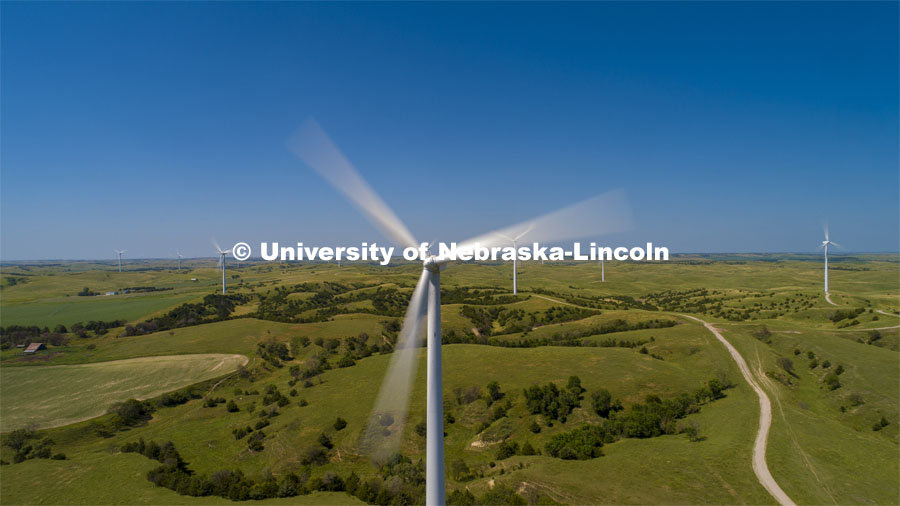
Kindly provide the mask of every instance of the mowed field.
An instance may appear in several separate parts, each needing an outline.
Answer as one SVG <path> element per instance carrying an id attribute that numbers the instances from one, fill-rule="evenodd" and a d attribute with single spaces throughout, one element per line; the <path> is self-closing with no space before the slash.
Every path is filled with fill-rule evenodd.
<path id="1" fill-rule="evenodd" d="M 240 355 L 206 354 L 193 354 L 174 356 L 159 356 L 74 365 L 18 367 L 0 367 L 0 408 L 3 414 L 2 419 L 3 431 L 29 426 L 44 428 L 60 426 L 102 415 L 111 404 L 133 398 L 139 400 L 154 397 L 173 390 L 232 372 L 247 361 L 247 357 Z"/>
<path id="2" fill-rule="evenodd" d="M 689 258 L 667 264 L 607 263 L 605 284 L 596 265 L 522 263 L 519 276 L 520 298 L 499 304 L 444 303 L 443 331 L 471 335 L 477 325 L 489 331 L 473 342 L 443 346 L 445 410 L 454 420 L 444 423 L 448 490 L 470 490 L 476 497 L 505 486 L 526 500 L 575 504 L 769 504 L 774 502 L 752 473 L 751 450 L 758 426 L 759 402 L 722 345 L 702 325 L 678 316 L 688 313 L 715 324 L 744 357 L 774 406 L 767 460 L 776 482 L 800 504 L 900 504 L 900 354 L 900 292 L 898 259 L 883 256 L 837 260 L 831 278 L 833 307 L 821 294 L 821 262 L 753 256 L 721 259 Z M 227 320 L 127 337 L 117 328 L 104 335 L 78 338 L 27 361 L 14 348 L 0 352 L 0 422 L 7 433 L 16 417 L 7 402 L 31 408 L 33 417 L 73 404 L 54 416 L 66 425 L 40 431 L 67 460 L 32 459 L 0 467 L 0 503 L 9 504 L 197 504 L 230 502 L 222 497 L 188 497 L 150 483 L 146 474 L 159 463 L 115 450 L 138 439 L 173 442 L 192 470 L 201 475 L 232 468 L 255 480 L 295 473 L 377 476 L 379 471 L 358 446 L 392 355 L 376 351 L 340 367 L 336 363 L 362 341 L 374 346 L 389 342 L 391 325 L 400 319 L 363 295 L 394 289 L 408 296 L 421 268 L 411 264 L 388 268 L 366 265 L 265 265 L 240 268 L 230 291 L 249 297 Z M 706 403 L 678 424 L 695 423 L 702 435 L 698 442 L 678 433 L 648 438 L 624 438 L 603 446 L 603 457 L 566 461 L 546 454 L 544 447 L 554 436 L 601 420 L 591 407 L 591 393 L 605 388 L 628 409 L 653 394 L 665 399 L 695 390 L 713 377 L 733 383 L 722 399 Z M 224 377 L 208 395 L 234 401 L 239 411 L 204 406 L 202 399 L 155 410 L 149 423 L 102 436 L 94 430 L 109 403 L 131 397 L 150 398 L 191 383 Z M 273 321 L 253 317 L 263 298 L 301 283 L 317 286 L 360 284 L 334 305 L 341 311 L 317 322 Z M 115 273 L 87 270 L 76 274 L 57 271 L 45 282 L 38 271 L 25 284 L 3 287 L 4 301 L 24 309 L 81 289 L 86 278 L 103 280 Z M 529 411 L 523 391 L 534 384 L 564 386 L 571 375 L 578 375 L 586 392 L 566 421 L 549 421 Z M 508 296 L 512 277 L 511 265 L 452 265 L 442 277 L 444 288 L 491 289 Z M 185 296 L 192 302 L 216 291 L 211 268 L 200 286 L 182 286 L 184 274 L 167 271 L 124 273 L 120 286 L 174 286 L 161 298 Z M 424 439 L 416 428 L 425 419 L 424 348 L 420 354 L 400 451 L 415 463 L 424 456 Z M 264 449 L 255 451 L 232 431 L 257 424 L 270 409 L 263 395 L 274 388 L 290 400 L 266 421 Z M 503 317 L 487 316 L 493 311 L 543 318 L 563 307 L 591 312 L 574 318 L 507 331 Z M 486 399 L 460 402 L 460 391 L 481 390 L 491 381 L 497 381 L 510 408 L 498 419 Z M 352 504 L 358 500 L 347 493 L 321 493 L 266 501 L 275 504 Z M 264 358 L 258 344 L 283 343 L 293 356 L 279 367 Z M 503 441 L 534 445 L 542 454 L 497 458 Z M 332 443 L 326 462 L 310 465 L 303 460 L 325 433 Z M 295 379 L 291 368 L 304 370 L 324 358 L 332 365 L 306 383 Z M 142 321 L 180 303 L 126 319 L 113 304 L 102 309 L 103 318 Z M 528 339 L 550 342 L 580 335 L 578 345 L 507 347 Z M 677 326 L 628 330 L 628 326 L 672 320 Z M 303 302 L 320 293 L 295 290 L 285 300 Z M 458 478 L 450 470 L 462 461 L 472 475 Z M 858 310 L 853 318 L 835 321 L 835 310 Z M 230 374 L 244 359 L 249 356 L 246 376 Z M 44 405 L 61 383 L 74 386 Z M 494 321 L 472 321 L 472 306 Z M 838 388 L 825 380 L 841 365 Z M 103 486 L 112 470 L 121 470 L 113 487 Z M 13 451 L 3 446 L 0 459 L 12 463 Z M 337 416 L 347 421 L 345 429 L 333 428 Z M 318 308 L 300 313 L 305 319 L 316 316 Z M 882 416 L 889 425 L 873 431 Z M 792 361 L 791 374 L 784 369 L 784 358 Z"/>

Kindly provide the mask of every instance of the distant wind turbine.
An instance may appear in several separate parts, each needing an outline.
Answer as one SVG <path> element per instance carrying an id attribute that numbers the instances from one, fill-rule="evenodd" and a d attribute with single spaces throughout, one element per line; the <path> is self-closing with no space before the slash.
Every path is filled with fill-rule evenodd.
<path id="1" fill-rule="evenodd" d="M 230 252 L 230 250 L 223 250 L 213 238 L 213 244 L 218 252 L 219 256 L 219 261 L 218 266 L 222 272 L 222 295 L 226 294 L 226 257 Z"/>
<path id="2" fill-rule="evenodd" d="M 427 356 L 426 361 L 426 454 L 425 505 L 445 505 L 444 463 L 441 312 L 440 299 L 440 273 L 452 259 L 428 254 L 423 260 L 423 269 L 412 295 L 391 360 L 371 417 L 360 446 L 365 452 L 369 443 L 389 452 L 400 444 L 416 367 L 416 339 L 424 322 L 426 329 Z M 421 247 L 405 225 L 373 190 L 314 120 L 307 120 L 288 141 L 289 149 L 346 197 L 374 225 L 398 246 L 416 248 Z M 497 245 L 499 234 L 512 235 L 524 227 L 531 226 L 531 237 L 538 242 L 552 242 L 622 231 L 630 228 L 630 208 L 622 191 L 604 194 L 532 220 L 461 243 L 459 248 L 470 248 L 477 244 L 488 248 Z M 435 213 L 452 213 L 453 209 L 434 208 Z M 380 442 L 367 440 L 372 437 L 381 438 Z M 428 187 L 439 182 L 429 180 Z"/>
<path id="3" fill-rule="evenodd" d="M 829 292 L 828 271 L 828 249 L 829 245 L 839 248 L 842 246 L 829 240 L 829 229 L 827 223 L 824 228 L 825 235 L 825 239 L 820 245 L 819 249 L 824 249 L 824 289 L 826 294 L 830 293 Z"/>
<path id="4" fill-rule="evenodd" d="M 513 294 L 516 295 L 517 293 L 517 262 L 518 252 L 517 245 L 519 240 L 529 232 L 531 231 L 532 226 L 529 226 L 525 231 L 514 237 L 510 237 L 501 233 L 498 233 L 499 236 L 513 243 L 513 248 L 515 252 L 513 259 Z"/>
<path id="5" fill-rule="evenodd" d="M 601 252 L 601 259 L 600 257 L 601 267 L 601 282 L 605 282 L 605 266 L 604 257 Z"/>
<path id="6" fill-rule="evenodd" d="M 180 271 L 182 267 L 181 264 L 181 260 L 182 262 L 183 255 L 181 255 L 179 251 L 176 251 L 176 253 L 178 264 L 178 270 Z"/>
<path id="7" fill-rule="evenodd" d="M 123 249 L 124 250 L 113 250 L 117 253 L 118 257 L 118 271 L 121 272 L 122 270 L 122 255 L 127 251 Z"/>

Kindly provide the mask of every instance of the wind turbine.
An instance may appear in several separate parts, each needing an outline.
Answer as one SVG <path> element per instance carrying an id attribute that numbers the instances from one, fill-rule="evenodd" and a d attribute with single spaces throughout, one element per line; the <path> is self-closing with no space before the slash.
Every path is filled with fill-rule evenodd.
<path id="1" fill-rule="evenodd" d="M 513 243 L 513 247 L 516 253 L 513 258 L 513 265 L 514 269 L 513 276 L 513 295 L 517 295 L 517 263 L 518 251 L 517 244 L 519 239 L 520 239 L 529 232 L 530 232 L 531 228 L 530 227 L 524 231 L 520 234 L 514 237 L 510 237 L 506 235 L 498 233 L 499 236 Z"/>
<path id="2" fill-rule="evenodd" d="M 213 238 L 213 244 L 218 252 L 219 256 L 219 261 L 218 266 L 222 272 L 222 295 L 226 294 L 226 257 L 230 252 L 230 250 L 223 250 Z"/>
<path id="3" fill-rule="evenodd" d="M 601 261 L 601 282 L 605 282 L 605 266 L 604 257 L 601 253 L 600 263 Z"/>
<path id="4" fill-rule="evenodd" d="M 176 251 L 176 253 L 178 264 L 178 269 L 180 272 L 181 268 L 181 262 L 183 258 L 183 255 L 180 254 L 180 251 Z"/>
<path id="5" fill-rule="evenodd" d="M 118 271 L 121 272 L 122 270 L 122 256 L 127 250 L 122 249 L 124 250 L 113 250 L 117 253 L 118 257 Z"/>
<path id="6" fill-rule="evenodd" d="M 830 293 L 829 292 L 828 273 L 828 249 L 829 245 L 840 248 L 840 245 L 829 240 L 829 229 L 827 223 L 824 228 L 825 240 L 820 244 L 819 249 L 824 249 L 824 289 L 826 294 Z"/>
<path id="7" fill-rule="evenodd" d="M 426 383 L 426 504 L 432 506 L 445 504 L 440 295 L 440 272 L 451 262 L 449 258 L 428 254 L 423 261 L 423 268 L 411 298 L 391 361 L 360 447 L 380 445 L 384 455 L 399 447 L 406 418 L 410 390 L 415 378 L 415 340 L 421 328 L 424 306 L 426 315 L 427 376 Z M 339 191 L 378 229 L 398 246 L 427 250 L 426 243 L 418 243 L 405 225 L 365 181 L 314 120 L 309 119 L 289 138 L 288 147 L 303 161 Z M 477 243 L 487 248 L 498 245 L 498 234 L 510 235 L 528 227 L 535 241 L 551 242 L 622 231 L 630 228 L 630 209 L 622 191 L 604 194 L 535 219 L 496 231 L 462 243 L 459 247 L 471 247 Z M 439 184 L 439 176 L 425 184 L 432 185 Z M 385 434 L 386 426 L 398 428 Z"/>

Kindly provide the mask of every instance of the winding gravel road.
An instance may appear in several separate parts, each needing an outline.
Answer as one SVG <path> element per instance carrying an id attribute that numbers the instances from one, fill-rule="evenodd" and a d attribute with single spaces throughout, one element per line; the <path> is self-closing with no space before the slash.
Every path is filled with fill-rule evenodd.
<path id="1" fill-rule="evenodd" d="M 693 316 L 680 315 L 701 323 L 726 347 L 738 366 L 744 378 L 757 393 L 760 403 L 760 421 L 759 428 L 753 449 L 752 464 L 753 469 L 759 481 L 768 492 L 783 506 L 795 506 L 795 504 L 779 486 L 768 469 L 765 458 L 768 433 L 772 423 L 771 404 L 770 400 L 754 379 L 746 362 L 737 350 L 711 324 Z"/>

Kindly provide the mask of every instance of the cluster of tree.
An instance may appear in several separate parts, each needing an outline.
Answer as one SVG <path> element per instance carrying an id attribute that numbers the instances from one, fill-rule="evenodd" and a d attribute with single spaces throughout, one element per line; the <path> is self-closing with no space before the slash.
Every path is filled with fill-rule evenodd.
<path id="1" fill-rule="evenodd" d="M 152 286 L 138 286 L 134 287 L 126 287 L 118 290 L 121 292 L 136 293 L 141 293 L 152 292 L 173 290 L 173 288 L 169 287 L 160 288 Z"/>
<path id="2" fill-rule="evenodd" d="M 597 309 L 623 310 L 632 309 L 641 309 L 645 310 L 656 311 L 656 307 L 643 301 L 627 295 L 590 296 L 582 293 L 578 295 L 574 295 L 567 293 L 561 293 L 539 288 L 534 288 L 533 292 L 563 300 L 573 305 Z M 582 292 L 582 287 L 570 286 L 571 289 Z"/>
<path id="3" fill-rule="evenodd" d="M 225 320 L 233 313 L 236 305 L 246 303 L 251 299 L 245 294 L 209 294 L 199 303 L 187 303 L 179 306 L 162 316 L 151 319 L 133 326 L 127 325 L 125 329 L 125 335 L 130 336 L 147 334 L 155 332 Z"/>
<path id="4" fill-rule="evenodd" d="M 671 399 L 662 399 L 655 395 L 647 395 L 644 402 L 633 404 L 628 412 L 624 412 L 618 402 L 612 403 L 607 392 L 595 397 L 596 401 L 592 402 L 595 412 L 606 417 L 597 424 L 586 424 L 574 430 L 554 435 L 545 446 L 546 453 L 552 457 L 570 460 L 579 459 L 584 460 L 602 456 L 602 446 L 621 438 L 647 438 L 680 432 L 676 422 L 689 414 L 697 412 L 702 404 L 724 397 L 724 387 L 718 379 L 713 379 L 691 394 L 683 393 Z"/>
<path id="5" fill-rule="evenodd" d="M 94 321 L 92 320 L 83 325 L 79 322 L 72 325 L 70 330 L 81 337 L 85 337 L 81 331 L 84 330 L 91 331 L 97 336 L 106 334 L 111 329 L 120 327 L 126 324 L 126 320 L 98 321 Z"/>
<path id="6" fill-rule="evenodd" d="M 561 389 L 551 382 L 543 386 L 533 385 L 524 390 L 526 406 L 530 413 L 543 415 L 548 420 L 559 420 L 564 423 L 569 415 L 575 408 L 580 406 L 581 394 L 585 391 L 578 376 L 571 376 L 565 388 Z"/>
<path id="7" fill-rule="evenodd" d="M 853 309 L 842 309 L 833 311 L 829 314 L 829 318 L 832 322 L 837 323 L 843 320 L 849 319 L 853 319 L 865 312 L 865 308 L 857 308 Z"/>
<path id="8" fill-rule="evenodd" d="M 507 440 L 498 445 L 496 452 L 496 460 L 503 460 L 516 455 L 522 455 L 526 456 L 537 455 L 538 451 L 527 440 L 524 444 L 520 445 L 516 442 L 509 440 Z"/>
<path id="9" fill-rule="evenodd" d="M 4 278 L 6 282 L 6 286 L 11 287 L 21 283 L 25 283 L 28 282 L 28 279 L 23 277 L 21 278 L 17 278 L 13 276 L 5 276 Z"/>
<path id="10" fill-rule="evenodd" d="M 155 410 L 155 407 L 151 401 L 139 401 L 135 399 L 129 399 L 125 401 L 113 404 L 108 411 L 112 416 L 111 423 L 113 427 L 120 430 L 126 428 L 144 424 L 152 418 L 152 414 Z"/>
<path id="11" fill-rule="evenodd" d="M 402 316 L 408 303 L 408 295 L 392 287 L 383 287 L 375 284 L 353 283 L 348 284 L 332 283 L 305 283 L 289 287 L 283 286 L 260 296 L 260 303 L 256 314 L 257 318 L 275 321 L 305 323 L 325 321 L 338 314 L 349 313 L 367 313 L 397 317 Z M 372 308 L 358 307 L 351 309 L 341 306 L 346 304 L 367 300 L 372 302 Z M 312 296 L 301 299 L 288 297 L 295 293 L 312 293 Z M 315 311 L 312 315 L 300 316 L 311 311 Z M 377 288 L 374 290 L 364 290 L 369 288 Z"/>
<path id="12" fill-rule="evenodd" d="M 35 458 L 46 459 L 65 460 L 65 454 L 52 452 L 53 441 L 47 437 L 42 438 L 36 441 L 37 437 L 34 431 L 27 429 L 18 429 L 12 431 L 6 435 L 3 441 L 3 445 L 9 447 L 15 452 L 13 459 L 14 463 L 20 463 L 26 460 Z"/>
<path id="13" fill-rule="evenodd" d="M 527 331 L 537 326 L 568 322 L 582 319 L 600 314 L 599 311 L 569 306 L 555 306 L 541 312 L 526 312 L 521 309 L 510 309 L 504 306 L 484 308 L 469 305 L 465 305 L 460 308 L 460 314 L 471 321 L 478 334 L 488 336 L 492 334 L 495 322 L 503 328 L 498 334 L 507 334 Z"/>
<path id="14" fill-rule="evenodd" d="M 509 295 L 500 289 L 488 287 L 453 287 L 451 288 L 442 288 L 441 293 L 441 300 L 443 304 L 459 304 L 492 305 L 510 304 L 529 299 L 525 296 Z"/>
<path id="15" fill-rule="evenodd" d="M 84 287 L 81 291 L 76 294 L 78 296 L 96 296 L 100 294 L 89 289 L 89 287 Z"/>
<path id="16" fill-rule="evenodd" d="M 291 361 L 293 358 L 288 347 L 285 343 L 277 341 L 273 339 L 257 343 L 257 355 L 264 360 L 277 367 L 282 367 L 282 361 Z"/>
<path id="17" fill-rule="evenodd" d="M 262 400 L 262 406 L 268 406 L 276 403 L 278 407 L 283 407 L 288 405 L 290 401 L 279 390 L 276 385 L 271 384 L 266 387 L 265 394 Z"/>
<path id="18" fill-rule="evenodd" d="M 26 346 L 32 342 L 46 342 L 55 346 L 60 346 L 65 345 L 68 341 L 64 333 L 54 332 L 50 332 L 49 328 L 45 327 L 43 329 L 36 326 L 27 326 L 12 325 L 5 327 L 0 327 L 0 349 L 8 349 L 18 345 Z"/>
<path id="19" fill-rule="evenodd" d="M 164 394 L 157 399 L 156 404 L 157 408 L 166 407 L 172 407 L 186 403 L 191 400 L 202 398 L 202 393 L 198 387 L 191 386 L 174 392 Z"/>
<path id="20" fill-rule="evenodd" d="M 552 505 L 557 503 L 545 495 L 535 494 L 527 499 L 521 496 L 517 490 L 501 483 L 489 489 L 481 496 L 477 498 L 467 489 L 457 489 L 447 495 L 447 504 L 450 506 L 480 506 L 509 505 L 514 506 L 519 505 L 524 506 L 530 504 Z"/>
<path id="21" fill-rule="evenodd" d="M 595 341 L 585 342 L 583 338 L 599 335 L 636 330 L 673 327 L 679 323 L 668 319 L 656 319 L 630 323 L 620 319 L 616 319 L 603 325 L 599 325 L 580 330 L 571 330 L 563 333 L 557 332 L 548 337 L 511 339 L 488 338 L 483 335 L 462 334 L 453 329 L 446 331 L 442 336 L 442 344 L 480 344 L 493 346 L 519 348 L 528 348 L 544 346 L 580 346 L 603 347 L 620 347 L 637 348 L 655 340 L 651 336 L 649 340 L 619 340 L 612 338 Z"/>
<path id="22" fill-rule="evenodd" d="M 97 335 L 103 335 L 110 329 L 125 326 L 126 320 L 113 320 L 111 321 L 90 321 L 86 324 L 80 322 L 73 324 L 69 328 L 61 324 L 55 326 L 53 330 L 46 326 L 42 327 L 35 326 L 15 325 L 0 327 L 0 349 L 7 349 L 17 345 L 26 345 L 32 342 L 42 342 L 57 346 L 65 346 L 68 342 L 67 334 L 71 333 L 83 338 L 89 337 L 89 331 Z"/>

